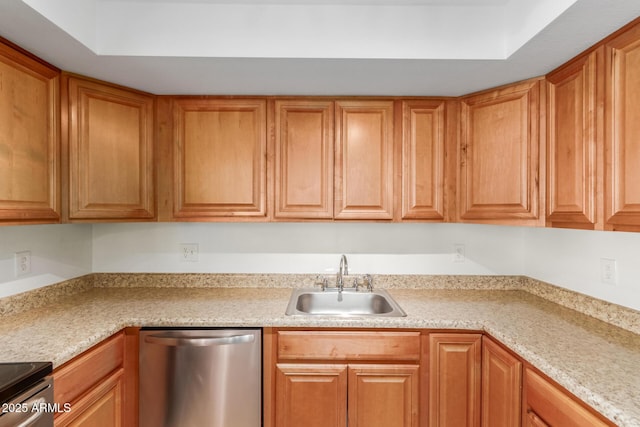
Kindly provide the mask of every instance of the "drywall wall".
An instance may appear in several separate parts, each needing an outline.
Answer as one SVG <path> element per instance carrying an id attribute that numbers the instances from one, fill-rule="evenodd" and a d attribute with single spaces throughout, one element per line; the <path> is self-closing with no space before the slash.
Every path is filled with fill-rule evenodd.
<path id="1" fill-rule="evenodd" d="M 90 224 L 52 225 L 12 226 L 0 227 L 0 297 L 8 296 L 83 275 L 91 272 L 92 229 Z M 16 276 L 15 257 L 15 252 L 29 251 L 31 256 L 31 271 L 21 276 Z"/>
<path id="2" fill-rule="evenodd" d="M 523 274 L 534 278 L 615 303 L 640 310 L 640 233 L 589 231 L 562 229 L 530 229 L 523 229 L 525 267 Z M 613 276 L 615 284 L 605 283 L 602 276 L 603 270 L 602 259 L 615 261 L 616 270 Z"/>
<path id="3" fill-rule="evenodd" d="M 93 269 L 97 272 L 192 272 L 225 273 L 318 273 L 336 271 L 341 253 L 347 254 L 351 272 L 381 274 L 519 274 L 522 270 L 522 229 L 467 224 L 367 223 L 165 223 L 161 224 L 95 224 L 93 230 Z M 198 261 L 184 261 L 179 248 L 182 243 L 196 243 L 199 250 Z M 454 244 L 465 244 L 465 262 L 455 262 L 453 254 Z"/>

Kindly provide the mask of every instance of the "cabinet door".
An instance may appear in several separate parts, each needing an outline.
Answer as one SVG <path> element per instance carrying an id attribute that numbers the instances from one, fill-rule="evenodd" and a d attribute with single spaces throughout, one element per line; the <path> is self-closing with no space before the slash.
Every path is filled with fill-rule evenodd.
<path id="1" fill-rule="evenodd" d="M 73 404 L 72 411 L 63 414 L 54 420 L 55 427 L 118 427 L 123 426 L 123 377 L 124 369 L 119 369 L 95 387 L 87 392 L 83 397 Z"/>
<path id="2" fill-rule="evenodd" d="M 364 100 L 362 101 L 336 101 L 336 122 L 335 213 L 335 219 L 393 219 L 393 101 L 380 101 Z"/>
<path id="3" fill-rule="evenodd" d="M 418 427 L 419 397 L 419 367 L 408 365 L 349 365 L 348 384 L 349 427 Z"/>
<path id="4" fill-rule="evenodd" d="M 434 333 L 429 335 L 429 425 L 433 427 L 476 427 L 480 425 L 481 385 L 481 334 Z"/>
<path id="5" fill-rule="evenodd" d="M 640 166 L 640 119 L 640 99 L 638 95 L 640 91 L 640 25 L 637 25 L 605 44 L 606 74 L 606 129 L 605 140 L 607 157 L 606 162 L 607 167 L 605 193 L 605 228 L 612 230 L 640 231 Z"/>
<path id="6" fill-rule="evenodd" d="M 598 132 L 602 131 L 602 118 L 603 86 L 599 84 L 598 74 L 602 72 L 603 61 L 602 48 L 547 76 L 549 84 L 548 111 L 548 143 L 547 222 L 554 226 L 594 229 L 598 220 L 597 211 L 599 203 L 597 199 L 600 193 L 598 185 L 598 173 L 602 174 L 598 159 L 600 155 Z"/>
<path id="7" fill-rule="evenodd" d="M 276 408 L 276 427 L 347 427 L 347 365 L 341 364 L 322 365 L 304 364 L 278 364 L 276 368 L 276 390 L 275 394 Z"/>
<path id="8" fill-rule="evenodd" d="M 202 219 L 214 217 L 266 217 L 266 101 L 250 99 L 187 99 L 174 100 L 174 218 L 179 219 Z"/>
<path id="9" fill-rule="evenodd" d="M 402 106 L 402 219 L 444 220 L 445 189 L 444 185 L 445 151 L 445 101 L 403 101 Z"/>
<path id="10" fill-rule="evenodd" d="M 154 199 L 153 145 L 154 101 L 153 96 L 110 86 L 102 83 L 70 76 L 68 80 L 68 113 L 69 117 L 68 144 L 69 179 L 69 220 L 117 219 L 128 220 L 153 218 L 155 214 Z"/>
<path id="11" fill-rule="evenodd" d="M 274 217 L 279 218 L 305 218 L 330 219 L 333 217 L 334 120 L 333 101 L 282 100 L 275 103 L 276 117 L 275 176 L 275 208 Z"/>
<path id="12" fill-rule="evenodd" d="M 521 421 L 522 363 L 515 357 L 490 339 L 485 336 L 482 339 L 482 427 L 520 427 Z"/>
<path id="13" fill-rule="evenodd" d="M 546 87 L 537 79 L 462 98 L 461 123 L 459 216 L 461 221 L 527 225 L 543 225 L 543 218 L 540 212 L 540 181 L 545 176 L 540 173 L 543 136 L 540 132 L 542 103 Z"/>
<path id="14" fill-rule="evenodd" d="M 529 424 L 534 426 L 571 427 L 582 427 L 586 426 L 597 427 L 611 426 L 615 424 L 606 421 L 600 416 L 595 414 L 582 403 L 529 368 L 524 369 L 523 416 Z"/>
<path id="15" fill-rule="evenodd" d="M 60 145 L 59 130 L 59 72 L 16 48 L 0 42 L 0 223 L 27 223 L 60 222 L 59 169 L 60 159 L 59 152 Z"/>

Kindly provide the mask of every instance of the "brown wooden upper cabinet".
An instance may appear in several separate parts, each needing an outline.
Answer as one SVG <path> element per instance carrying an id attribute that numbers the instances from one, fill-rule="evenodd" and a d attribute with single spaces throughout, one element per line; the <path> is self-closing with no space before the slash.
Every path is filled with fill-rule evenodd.
<path id="1" fill-rule="evenodd" d="M 68 116 L 68 145 L 65 150 L 68 161 L 68 180 L 69 220 L 147 220 L 155 218 L 154 175 L 154 97 L 151 95 L 79 77 L 64 75 L 63 87 L 67 89 L 68 105 L 63 105 L 63 110 Z"/>
<path id="2" fill-rule="evenodd" d="M 336 124 L 335 211 L 334 218 L 339 219 L 364 219 L 393 220 L 393 191 L 394 175 L 393 171 L 394 135 L 393 130 L 394 106 L 393 101 L 359 100 L 346 100 L 336 102 Z"/>
<path id="3" fill-rule="evenodd" d="M 640 95 L 640 22 L 605 43 L 605 85 L 606 89 L 605 144 L 606 161 L 605 188 L 605 229 L 614 230 L 640 231 Z"/>
<path id="4" fill-rule="evenodd" d="M 602 182 L 600 178 L 604 172 L 601 163 L 602 150 L 603 88 L 602 82 L 603 64 L 603 49 L 601 48 L 587 55 L 580 57 L 547 76 L 549 92 L 548 101 L 548 140 L 547 223 L 552 226 L 590 229 L 601 228 Z"/>
<path id="5" fill-rule="evenodd" d="M 324 100 L 275 100 L 275 130 L 276 134 L 275 155 L 275 206 L 274 217 L 279 218 L 333 219 L 334 190 L 334 102 Z"/>
<path id="6" fill-rule="evenodd" d="M 266 99 L 175 98 L 173 102 L 173 137 L 172 141 L 173 161 L 173 220 L 201 220 L 236 217 L 247 218 L 266 218 L 266 176 L 267 116 Z"/>
<path id="7" fill-rule="evenodd" d="M 544 218 L 541 212 L 544 174 L 540 172 L 543 166 L 544 136 L 540 131 L 544 118 L 545 86 L 540 78 L 526 81 L 464 97 L 461 106 L 461 124 L 459 197 L 459 219 L 463 222 L 479 222 L 521 225 L 544 225 Z"/>
<path id="8" fill-rule="evenodd" d="M 290 99 L 275 101 L 275 205 L 274 218 L 368 220 L 393 220 L 394 198 L 393 186 L 394 182 L 394 100 L 364 100 Z"/>
<path id="9" fill-rule="evenodd" d="M 402 102 L 402 201 L 401 205 L 402 219 L 413 219 L 441 221 L 445 220 L 445 201 L 446 195 L 445 180 L 446 126 L 445 122 L 446 108 L 446 101 L 440 100 L 408 100 Z"/>
<path id="10" fill-rule="evenodd" d="M 0 224 L 43 223 L 54 223 L 60 221 L 60 171 L 59 96 L 59 71 L 45 63 L 0 39 Z"/>

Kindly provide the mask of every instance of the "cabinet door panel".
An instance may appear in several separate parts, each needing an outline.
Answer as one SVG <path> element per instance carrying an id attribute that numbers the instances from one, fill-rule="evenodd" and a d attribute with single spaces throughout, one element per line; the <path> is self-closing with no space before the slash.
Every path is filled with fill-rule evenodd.
<path id="1" fill-rule="evenodd" d="M 640 96 L 640 25 L 637 25 L 605 45 L 606 71 L 607 110 L 606 141 L 607 164 L 605 205 L 606 229 L 627 229 L 640 231 L 640 170 L 640 146 L 638 142 L 640 138 Z"/>
<path id="2" fill-rule="evenodd" d="M 445 101 L 406 101 L 402 103 L 403 112 L 402 163 L 402 219 L 419 219 L 444 220 L 444 169 L 445 147 Z"/>
<path id="3" fill-rule="evenodd" d="M 347 365 L 276 364 L 276 427 L 347 427 Z"/>
<path id="4" fill-rule="evenodd" d="M 174 157 L 175 163 L 174 214 L 175 218 L 188 218 L 226 216 L 266 216 L 266 100 L 235 100 L 207 99 L 201 100 L 181 99 L 174 102 L 174 128 L 175 136 Z"/>
<path id="5" fill-rule="evenodd" d="M 599 106 L 602 101 L 602 92 L 597 83 L 597 73 L 602 62 L 602 49 L 547 77 L 549 82 L 548 139 L 548 220 L 553 226 L 568 226 L 580 228 L 595 228 L 596 222 L 598 157 L 597 138 L 601 115 Z"/>
<path id="6" fill-rule="evenodd" d="M 329 101 L 276 101 L 275 202 L 275 218 L 324 218 L 329 219 L 333 217 L 333 196 L 334 136 L 333 103 Z"/>
<path id="7" fill-rule="evenodd" d="M 419 391 L 419 367 L 403 365 L 349 365 L 348 409 L 349 426 L 358 427 L 418 427 Z"/>
<path id="8" fill-rule="evenodd" d="M 482 427 L 520 427 L 521 421 L 522 363 L 515 357 L 485 336 L 482 341 Z"/>
<path id="9" fill-rule="evenodd" d="M 59 177 L 59 151 L 60 147 L 59 128 L 59 72 L 0 42 L 0 221 L 11 223 L 58 222 L 60 218 Z"/>
<path id="10" fill-rule="evenodd" d="M 441 334 L 435 333 L 429 335 L 429 425 L 433 427 L 445 426 L 450 427 L 475 427 L 480 425 L 481 385 L 481 334 Z"/>
<path id="11" fill-rule="evenodd" d="M 119 369 L 77 401 L 72 404 L 70 411 L 59 416 L 54 422 L 55 427 L 119 427 L 123 425 L 123 369 Z"/>
<path id="12" fill-rule="evenodd" d="M 460 188 L 460 220 L 486 222 L 539 225 L 540 167 L 541 144 L 540 121 L 541 96 L 545 90 L 539 79 L 464 98 L 462 104 Z"/>
<path id="13" fill-rule="evenodd" d="M 393 219 L 393 101 L 338 101 L 336 105 L 336 170 L 335 219 Z"/>
<path id="14" fill-rule="evenodd" d="M 72 77 L 68 79 L 69 101 L 69 219 L 132 219 L 153 218 L 155 214 L 153 175 L 153 118 L 154 100 L 152 96 L 113 87 L 97 82 Z"/>

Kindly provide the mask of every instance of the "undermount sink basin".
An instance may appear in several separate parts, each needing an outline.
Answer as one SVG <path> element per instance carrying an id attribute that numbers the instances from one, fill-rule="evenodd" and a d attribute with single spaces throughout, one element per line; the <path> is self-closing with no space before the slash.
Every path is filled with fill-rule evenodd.
<path id="1" fill-rule="evenodd" d="M 385 290 L 359 291 L 352 289 L 345 289 L 339 293 L 334 287 L 323 291 L 315 289 L 295 289 L 292 293 L 285 315 L 314 315 L 337 316 L 357 316 L 402 317 L 407 315 Z"/>

